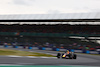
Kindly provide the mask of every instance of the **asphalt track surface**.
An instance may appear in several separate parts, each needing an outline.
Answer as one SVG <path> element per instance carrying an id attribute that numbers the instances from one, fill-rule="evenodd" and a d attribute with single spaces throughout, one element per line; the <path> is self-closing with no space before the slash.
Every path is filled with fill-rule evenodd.
<path id="1" fill-rule="evenodd" d="M 64 59 L 50 58 L 33 58 L 19 57 L 14 57 L 0 56 L 0 64 L 3 65 L 1 64 L 15 65 L 50 65 L 65 66 L 70 65 L 74 66 L 72 65 L 77 66 L 96 66 L 100 67 L 100 56 L 89 55 L 81 54 L 77 54 L 77 59 Z M 51 51 L 41 50 L 29 49 L 15 48 L 9 47 L 4 49 L 8 49 L 18 50 L 25 51 L 32 51 L 36 52 L 50 54 L 55 55 L 59 52 L 55 51 Z M 3 47 L 0 46 L 0 48 L 4 48 Z"/>

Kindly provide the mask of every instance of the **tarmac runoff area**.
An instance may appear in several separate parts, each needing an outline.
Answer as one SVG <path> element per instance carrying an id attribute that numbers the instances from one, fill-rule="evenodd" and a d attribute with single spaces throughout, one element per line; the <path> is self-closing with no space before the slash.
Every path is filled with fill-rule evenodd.
<path id="1" fill-rule="evenodd" d="M 55 66 L 60 67 L 100 67 L 100 56 L 91 55 L 77 54 L 78 58 L 77 56 L 77 59 L 58 59 L 55 57 L 41 57 L 29 56 L 31 57 L 27 56 L 26 57 L 20 56 L 16 56 L 12 55 L 8 56 L 0 56 L 0 67 L 11 67 L 9 66 L 14 67 L 57 67 Z M 15 48 L 5 48 L 8 49 L 19 50 L 24 51 L 28 51 L 32 52 L 33 51 L 34 52 L 45 53 L 48 54 L 46 53 L 50 54 L 55 55 L 59 52 L 54 51 L 50 51 L 40 50 L 34 50 L 32 49 L 28 50 L 30 49 Z"/>

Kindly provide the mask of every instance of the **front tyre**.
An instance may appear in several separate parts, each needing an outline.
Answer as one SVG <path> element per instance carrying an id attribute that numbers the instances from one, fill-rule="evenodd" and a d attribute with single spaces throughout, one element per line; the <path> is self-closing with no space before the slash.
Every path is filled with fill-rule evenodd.
<path id="1" fill-rule="evenodd" d="M 69 59 L 72 59 L 72 55 L 70 54 L 68 55 Z"/>
<path id="2" fill-rule="evenodd" d="M 73 59 L 76 59 L 77 57 L 77 55 L 75 53 Z"/>

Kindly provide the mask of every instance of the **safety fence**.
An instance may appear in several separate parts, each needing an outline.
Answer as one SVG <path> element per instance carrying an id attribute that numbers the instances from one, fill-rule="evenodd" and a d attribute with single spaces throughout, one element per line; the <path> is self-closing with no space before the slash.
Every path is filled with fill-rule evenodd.
<path id="1" fill-rule="evenodd" d="M 51 48 L 39 47 L 32 47 L 28 46 L 30 47 L 22 46 L 13 46 L 3 45 L 5 46 L 0 46 L 2 47 L 9 48 L 7 47 L 16 48 L 29 49 L 35 49 L 40 50 L 44 50 L 57 51 L 63 51 L 64 52 L 68 50 L 68 49 L 55 48 Z M 78 50 L 70 49 L 69 51 L 73 52 L 80 53 L 93 54 L 100 54 L 100 49 L 98 49 L 95 51 L 83 50 Z"/>

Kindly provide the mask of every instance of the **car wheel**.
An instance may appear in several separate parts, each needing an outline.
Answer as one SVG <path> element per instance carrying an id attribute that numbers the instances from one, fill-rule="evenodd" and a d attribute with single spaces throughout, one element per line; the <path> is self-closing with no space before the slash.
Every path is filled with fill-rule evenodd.
<path id="1" fill-rule="evenodd" d="M 73 59 L 76 59 L 77 57 L 77 55 L 75 53 Z"/>
<path id="2" fill-rule="evenodd" d="M 72 59 L 72 55 L 70 54 L 68 55 L 69 59 Z"/>
<path id="3" fill-rule="evenodd" d="M 57 55 L 58 60 L 60 58 L 61 54 L 59 52 Z"/>

